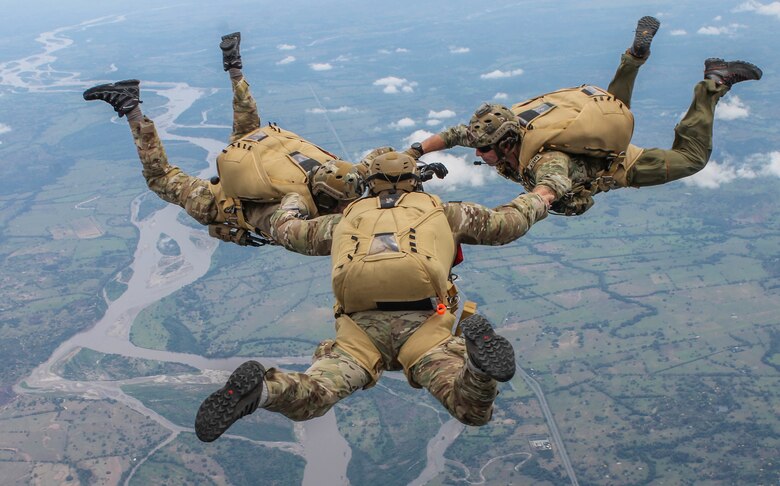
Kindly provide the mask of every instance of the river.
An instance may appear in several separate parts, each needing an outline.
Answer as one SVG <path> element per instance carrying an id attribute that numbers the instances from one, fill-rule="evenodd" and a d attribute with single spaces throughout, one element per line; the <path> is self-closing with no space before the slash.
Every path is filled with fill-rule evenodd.
<path id="1" fill-rule="evenodd" d="M 66 380 L 52 371 L 62 360 L 70 357 L 83 347 L 110 354 L 168 362 L 184 363 L 203 371 L 199 376 L 167 378 L 178 381 L 189 378 L 195 383 L 210 382 L 220 386 L 229 372 L 250 357 L 211 359 L 196 355 L 139 348 L 129 341 L 130 329 L 135 318 L 143 309 L 200 278 L 208 271 L 217 242 L 203 230 L 196 230 L 177 222 L 181 208 L 170 205 L 141 221 L 137 218 L 141 195 L 130 206 L 131 221 L 139 230 L 139 238 L 130 267 L 133 271 L 125 292 L 115 300 L 110 302 L 103 317 L 88 330 L 74 336 L 59 346 L 46 361 L 33 370 L 23 381 L 25 385 L 14 387 L 17 394 L 58 391 L 93 399 L 112 398 L 148 417 L 171 431 L 171 435 L 133 468 L 126 484 L 149 456 L 174 439 L 179 433 L 193 430 L 174 424 L 120 389 L 123 384 L 157 380 L 159 376 L 110 382 L 83 382 Z M 0 64 L 0 86 L 36 91 L 81 89 L 105 81 L 81 80 L 78 73 L 53 71 L 51 67 L 57 60 L 55 53 L 69 47 L 74 42 L 65 35 L 69 32 L 125 21 L 124 16 L 110 16 L 91 20 L 40 34 L 35 40 L 44 46 L 42 53 Z M 261 443 L 305 456 L 306 462 L 303 481 L 304 486 L 326 484 L 348 484 L 346 473 L 352 450 L 339 432 L 335 414 L 332 410 L 323 417 L 295 425 L 299 443 Z M 167 100 L 154 120 L 162 141 L 184 141 L 205 150 L 209 166 L 197 176 L 208 177 L 215 173 L 214 163 L 225 142 L 208 138 L 181 136 L 174 132 L 182 126 L 175 123 L 178 117 L 211 90 L 193 87 L 183 83 L 143 81 L 143 92 L 154 92 Z M 421 485 L 436 477 L 444 468 L 444 452 L 464 428 L 454 420 L 447 420 L 428 445 L 427 464 L 422 473 L 412 484 Z M 176 241 L 181 251 L 176 271 L 163 272 L 171 257 L 164 257 L 157 249 L 157 242 L 163 233 Z M 263 362 L 273 366 L 308 363 L 311 358 L 298 356 L 272 359 L 262 358 Z M 122 120 L 112 118 L 112 122 L 123 124 Z"/>

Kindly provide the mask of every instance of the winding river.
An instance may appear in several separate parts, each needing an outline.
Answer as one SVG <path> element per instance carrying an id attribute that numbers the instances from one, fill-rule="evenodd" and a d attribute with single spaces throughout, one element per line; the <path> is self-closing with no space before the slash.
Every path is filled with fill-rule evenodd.
<path id="1" fill-rule="evenodd" d="M 152 377 L 115 381 L 85 382 L 66 380 L 53 371 L 57 365 L 83 348 L 130 357 L 187 364 L 202 371 L 199 375 L 172 377 L 166 379 L 196 383 L 210 382 L 221 385 L 229 372 L 248 358 L 209 359 L 196 355 L 146 349 L 135 346 L 129 341 L 130 328 L 135 318 L 144 308 L 202 277 L 208 270 L 217 242 L 201 230 L 195 230 L 177 222 L 181 209 L 170 205 L 139 222 L 138 216 L 140 196 L 133 201 L 130 209 L 132 223 L 139 228 L 139 238 L 131 266 L 133 272 L 125 292 L 116 300 L 109 302 L 106 313 L 94 326 L 64 342 L 14 390 L 19 394 L 55 391 L 95 399 L 114 399 L 150 418 L 171 431 L 171 435 L 133 468 L 125 484 L 149 456 L 175 439 L 179 433 L 193 430 L 176 425 L 121 391 L 121 385 L 161 379 Z M 35 40 L 43 46 L 43 52 L 21 59 L 0 63 L 0 86 L 33 91 L 81 89 L 105 81 L 79 80 L 79 73 L 55 71 L 51 67 L 57 59 L 55 53 L 69 47 L 73 42 L 66 33 L 124 21 L 124 16 L 108 16 L 40 34 Z M 303 485 L 348 484 L 346 473 L 352 451 L 338 430 L 335 414 L 331 411 L 323 417 L 294 426 L 300 443 L 261 442 L 266 445 L 301 455 L 306 458 Z M 198 175 L 206 178 L 215 172 L 213 163 L 226 142 L 207 138 L 187 137 L 176 134 L 178 117 L 209 91 L 180 83 L 163 83 L 144 81 L 144 91 L 155 92 L 167 100 L 155 122 L 162 141 L 183 141 L 204 149 L 210 166 Z M 453 420 L 448 420 L 429 443 L 426 468 L 412 484 L 424 484 L 438 475 L 444 468 L 444 452 L 464 428 Z M 171 260 L 158 252 L 157 243 L 163 231 L 181 248 L 177 271 L 162 272 Z M 309 357 L 262 359 L 273 366 L 308 363 Z M 114 123 L 125 123 L 114 118 Z"/>

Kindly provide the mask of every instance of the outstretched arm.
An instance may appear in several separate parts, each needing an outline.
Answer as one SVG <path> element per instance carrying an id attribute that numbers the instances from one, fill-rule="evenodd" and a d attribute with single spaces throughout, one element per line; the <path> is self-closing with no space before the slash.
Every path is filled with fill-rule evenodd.
<path id="1" fill-rule="evenodd" d="M 452 202 L 445 204 L 444 210 L 457 242 L 467 244 L 490 245 L 501 245 L 509 243 L 524 235 L 532 225 L 546 217 L 548 208 L 547 198 L 537 194 L 531 193 L 520 195 L 507 204 L 491 209 L 475 203 L 461 202 Z"/>
<path id="2" fill-rule="evenodd" d="M 470 147 L 471 145 L 467 136 L 467 127 L 464 125 L 457 125 L 444 130 L 437 134 L 432 135 L 421 142 L 422 153 L 412 148 L 407 149 L 406 153 L 417 159 L 425 154 L 450 148 L 456 146 L 461 146 Z"/>
<path id="3" fill-rule="evenodd" d="M 271 217 L 271 236 L 279 244 L 291 251 L 306 255 L 317 256 L 330 255 L 333 230 L 341 218 L 340 214 L 322 216 L 309 220 L 302 197 L 294 193 L 290 193 L 283 198 L 280 206 Z"/>

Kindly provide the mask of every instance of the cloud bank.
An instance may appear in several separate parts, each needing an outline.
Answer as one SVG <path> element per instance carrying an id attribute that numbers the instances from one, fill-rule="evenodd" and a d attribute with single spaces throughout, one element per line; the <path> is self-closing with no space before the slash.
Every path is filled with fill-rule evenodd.
<path id="1" fill-rule="evenodd" d="M 754 12 L 763 15 L 775 16 L 780 20 L 780 2 L 776 1 L 766 4 L 759 3 L 758 1 L 753 0 L 749 0 L 741 4 L 733 10 L 736 12 Z"/>
<path id="2" fill-rule="evenodd" d="M 716 119 L 727 120 L 732 120 L 746 118 L 749 116 L 749 108 L 741 101 L 739 97 L 735 95 L 732 95 L 728 98 L 723 100 L 716 106 L 715 117 Z"/>
<path id="3" fill-rule="evenodd" d="M 417 86 L 417 82 L 411 82 L 404 78 L 400 78 L 393 76 L 382 78 L 374 81 L 373 85 L 383 87 L 383 92 L 389 94 L 395 94 L 400 92 L 409 93 L 413 92 L 415 87 Z"/>
<path id="4" fill-rule="evenodd" d="M 752 155 L 740 162 L 719 162 L 711 160 L 702 171 L 682 180 L 686 185 L 710 189 L 714 189 L 738 179 L 754 179 L 760 177 L 780 177 L 780 150 L 768 153 Z"/>
<path id="5" fill-rule="evenodd" d="M 723 35 L 732 36 L 736 34 L 739 29 L 747 27 L 740 24 L 733 23 L 726 26 L 722 26 L 718 27 L 714 26 L 709 26 L 701 27 L 697 32 L 698 34 L 705 35 L 710 35 L 714 36 Z"/>
<path id="6" fill-rule="evenodd" d="M 435 111 L 431 110 L 428 114 L 428 118 L 435 119 L 446 119 L 451 118 L 456 116 L 456 113 L 452 110 L 446 109 L 441 111 Z"/>
<path id="7" fill-rule="evenodd" d="M 342 106 L 334 109 L 327 109 L 319 108 L 307 109 L 305 112 L 315 114 L 338 113 L 342 113 L 353 112 L 357 110 L 347 106 Z"/>
<path id="8" fill-rule="evenodd" d="M 496 70 L 480 75 L 480 79 L 498 79 L 518 76 L 523 74 L 524 71 L 521 69 L 517 69 L 513 70 L 507 71 Z"/>
<path id="9" fill-rule="evenodd" d="M 410 128 L 416 125 L 416 123 L 413 119 L 408 117 L 404 117 L 396 122 L 390 123 L 390 127 L 394 129 L 401 129 Z"/>

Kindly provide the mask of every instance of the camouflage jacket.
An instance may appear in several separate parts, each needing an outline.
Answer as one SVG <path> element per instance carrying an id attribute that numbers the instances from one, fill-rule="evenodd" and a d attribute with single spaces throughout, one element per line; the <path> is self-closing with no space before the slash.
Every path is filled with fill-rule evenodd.
<path id="1" fill-rule="evenodd" d="M 547 206 L 540 196 L 533 194 L 522 194 L 505 205 L 492 209 L 474 203 L 464 202 L 452 202 L 444 203 L 444 212 L 448 220 L 456 243 L 480 245 L 501 245 L 509 243 L 524 235 L 534 223 L 547 217 Z M 271 218 L 271 234 L 275 241 L 289 250 L 306 255 L 330 255 L 333 230 L 342 218 L 341 214 L 327 215 L 307 220 L 300 210 L 301 200 L 297 194 L 289 194 L 283 199 L 280 207 Z"/>
<path id="2" fill-rule="evenodd" d="M 522 173 L 505 162 L 500 162 L 496 167 L 497 172 L 502 176 L 508 179 L 521 184 L 529 191 L 538 185 L 546 186 L 555 192 L 557 199 L 571 207 L 572 214 L 580 214 L 592 205 L 591 196 L 601 191 L 595 184 L 591 188 L 591 183 L 599 177 L 600 172 L 607 168 L 608 164 L 607 160 L 576 154 L 569 154 L 561 151 L 551 150 L 545 150 L 536 155 L 529 163 L 529 169 Z M 474 147 L 467 135 L 467 125 L 457 125 L 444 130 L 438 134 L 444 141 L 447 148 L 457 146 Z M 587 188 L 584 194 L 581 188 Z M 572 191 L 578 194 L 573 196 Z M 565 212 L 561 207 L 561 212 Z"/>

